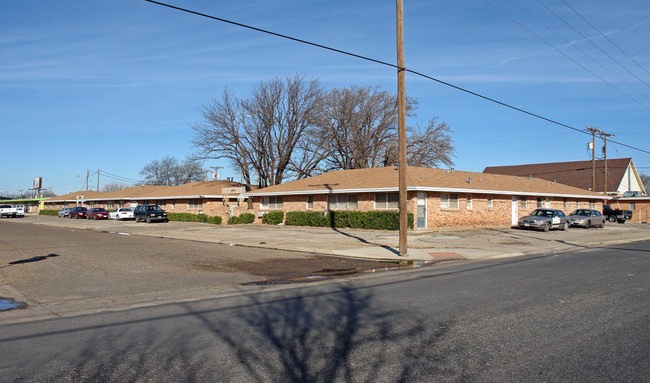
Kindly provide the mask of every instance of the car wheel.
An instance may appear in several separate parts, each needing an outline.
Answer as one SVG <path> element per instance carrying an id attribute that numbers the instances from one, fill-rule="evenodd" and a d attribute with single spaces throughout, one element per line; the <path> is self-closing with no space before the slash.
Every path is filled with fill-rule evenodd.
<path id="1" fill-rule="evenodd" d="M 602 222 L 599 226 L 599 228 L 604 228 L 605 224 L 605 221 L 604 218 Z"/>
<path id="2" fill-rule="evenodd" d="M 591 221 L 587 221 L 585 225 L 585 229 L 589 229 L 591 226 Z"/>
<path id="3" fill-rule="evenodd" d="M 562 227 L 563 232 L 564 231 L 567 231 L 568 229 L 568 222 L 565 222 Z"/>
<path id="4" fill-rule="evenodd" d="M 610 216 L 609 215 L 608 220 L 613 223 L 616 222 L 616 217 L 614 216 Z"/>
<path id="5" fill-rule="evenodd" d="M 150 223 L 148 224 L 152 223 L 152 222 L 151 218 L 147 218 L 147 223 Z"/>
<path id="6" fill-rule="evenodd" d="M 546 223 L 543 228 L 544 233 L 545 232 L 548 232 L 550 229 L 550 225 L 551 227 L 550 223 Z"/>

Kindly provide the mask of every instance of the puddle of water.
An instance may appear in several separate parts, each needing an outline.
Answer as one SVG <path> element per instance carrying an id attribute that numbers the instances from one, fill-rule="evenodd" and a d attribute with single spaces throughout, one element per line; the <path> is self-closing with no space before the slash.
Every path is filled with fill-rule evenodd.
<path id="1" fill-rule="evenodd" d="M 8 298 L 4 298 L 0 297 L 0 311 L 5 311 L 15 309 L 21 309 L 27 307 L 27 304 L 23 302 L 17 302 L 12 299 Z"/>

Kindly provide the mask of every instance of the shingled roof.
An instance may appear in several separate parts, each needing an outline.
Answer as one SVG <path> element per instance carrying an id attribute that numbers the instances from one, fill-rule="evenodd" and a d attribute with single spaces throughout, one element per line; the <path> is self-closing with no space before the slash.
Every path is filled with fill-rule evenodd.
<path id="1" fill-rule="evenodd" d="M 575 161 L 573 162 L 565 162 L 533 164 L 510 166 L 500 166 L 486 167 L 483 172 L 489 174 L 497 174 L 514 176 L 539 178 L 564 184 L 587 190 L 592 190 L 592 161 Z M 616 192 L 632 160 L 631 158 L 607 159 L 607 184 L 608 192 Z M 602 193 L 604 188 L 605 160 L 596 160 L 596 189 L 592 191 Z"/>
<path id="2" fill-rule="evenodd" d="M 222 197 L 222 188 L 244 187 L 240 183 L 224 180 L 217 181 L 213 181 L 193 182 L 177 186 L 163 186 L 151 185 L 135 186 L 111 192 L 79 191 L 51 198 L 46 202 L 62 202 L 80 199 L 89 201 L 98 200 L 125 200 L 148 199 L 163 199 L 211 197 Z"/>
<path id="3" fill-rule="evenodd" d="M 431 191 L 469 193 L 571 197 L 602 199 L 602 195 L 585 190 L 555 182 L 539 179 L 530 179 L 526 177 L 487 174 L 453 170 L 437 169 L 418 167 L 407 167 L 407 183 L 409 191 Z M 337 193 L 398 191 L 398 169 L 394 167 L 345 170 L 331 172 L 266 188 L 247 194 L 253 196 L 262 196 L 306 194 L 320 194 Z"/>

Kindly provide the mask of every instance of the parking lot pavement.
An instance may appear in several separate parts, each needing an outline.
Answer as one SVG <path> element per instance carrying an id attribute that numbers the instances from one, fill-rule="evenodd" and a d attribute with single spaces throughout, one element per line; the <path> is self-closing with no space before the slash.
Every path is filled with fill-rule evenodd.
<path id="1" fill-rule="evenodd" d="M 567 231 L 555 230 L 548 232 L 525 230 L 506 227 L 490 228 L 421 230 L 410 231 L 408 235 L 408 257 L 399 256 L 399 234 L 395 231 L 381 231 L 261 225 L 214 225 L 197 223 L 175 222 L 145 224 L 132 221 L 97 221 L 61 219 L 50 216 L 29 216 L 19 221 L 29 224 L 37 224 L 158 237 L 217 243 L 229 245 L 308 252 L 367 259 L 381 259 L 411 261 L 459 259 L 489 259 L 587 248 L 645 240 L 650 240 L 650 225 L 628 222 L 624 224 L 608 224 L 602 229 L 571 228 Z"/>

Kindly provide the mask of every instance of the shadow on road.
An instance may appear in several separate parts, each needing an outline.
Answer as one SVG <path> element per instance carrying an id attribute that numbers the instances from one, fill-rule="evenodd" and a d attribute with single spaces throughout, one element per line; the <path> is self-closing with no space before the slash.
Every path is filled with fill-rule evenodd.
<path id="1" fill-rule="evenodd" d="M 338 382 L 389 382 L 430 381 L 442 376 L 446 379 L 471 379 L 482 372 L 468 370 L 459 356 L 471 345 L 441 342 L 454 325 L 453 321 L 435 321 L 424 315 L 414 315 L 412 310 L 378 307 L 371 294 L 347 287 L 341 287 L 333 291 L 304 296 L 296 289 L 283 291 L 278 299 L 263 301 L 264 295 L 250 295 L 238 307 L 223 309 L 206 309 L 204 304 L 186 303 L 174 306 L 184 313 L 145 322 L 122 323 L 116 326 L 99 327 L 90 331 L 82 347 L 70 348 L 57 357 L 59 361 L 67 361 L 54 368 L 40 369 L 41 373 L 33 378 L 37 381 L 155 381 Z"/>

